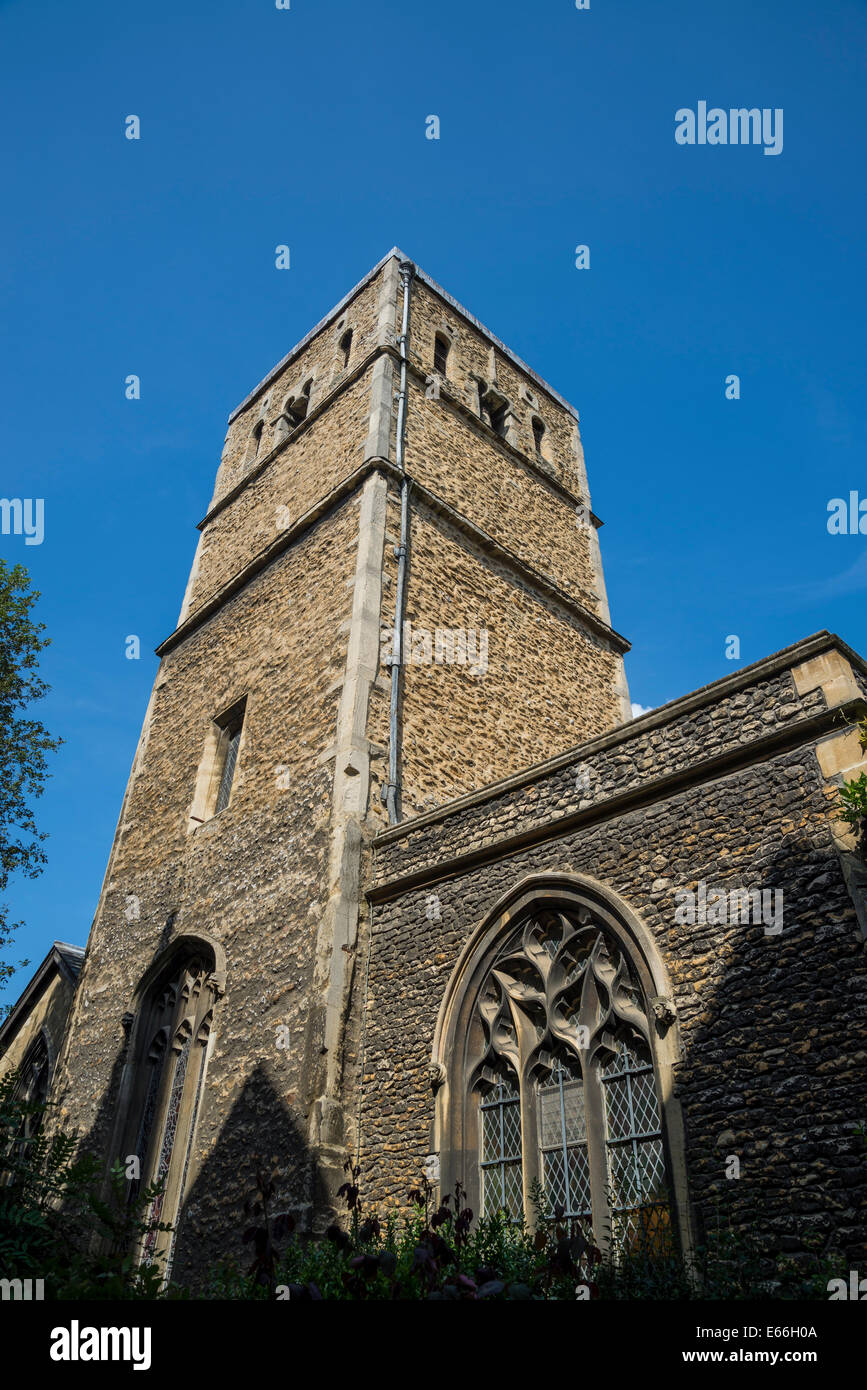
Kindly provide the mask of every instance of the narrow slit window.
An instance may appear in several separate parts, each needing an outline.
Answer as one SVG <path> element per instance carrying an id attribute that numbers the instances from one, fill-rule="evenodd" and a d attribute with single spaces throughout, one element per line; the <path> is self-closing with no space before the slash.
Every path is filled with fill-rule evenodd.
<path id="1" fill-rule="evenodd" d="M 532 428 L 535 450 L 537 455 L 541 456 L 543 451 L 543 441 L 545 433 L 545 426 L 542 420 L 535 416 L 532 419 Z"/>
<path id="2" fill-rule="evenodd" d="M 343 368 L 348 367 L 350 358 L 353 334 L 351 329 L 345 332 L 341 338 L 339 344 L 339 348 L 343 358 Z"/>
<path id="3" fill-rule="evenodd" d="M 449 352 L 449 341 L 443 336 L 439 334 L 435 335 L 434 351 L 434 371 L 443 376 L 447 376 L 447 368 Z"/>
<path id="4" fill-rule="evenodd" d="M 264 428 L 264 420 L 260 418 L 253 426 L 250 432 L 246 448 L 245 459 L 248 463 L 255 461 L 259 454 Z"/>
<path id="5" fill-rule="evenodd" d="M 505 438 L 506 434 L 506 418 L 507 408 L 505 404 L 501 406 L 495 406 L 490 409 L 489 419 L 491 427 L 499 437 Z"/>
<path id="6" fill-rule="evenodd" d="M 509 402 L 493 388 L 480 381 L 479 386 L 479 413 L 481 420 L 490 426 L 496 434 L 503 438 L 507 436 L 507 416 L 509 409 Z"/>
<path id="7" fill-rule="evenodd" d="M 226 744 L 225 756 L 222 768 L 215 810 L 215 814 L 224 809 L 229 803 L 236 767 L 243 722 L 239 721 L 225 730 Z"/>

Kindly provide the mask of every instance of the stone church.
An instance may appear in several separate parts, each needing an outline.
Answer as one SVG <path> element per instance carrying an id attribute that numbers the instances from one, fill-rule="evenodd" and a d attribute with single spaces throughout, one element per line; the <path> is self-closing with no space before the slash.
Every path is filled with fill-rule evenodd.
<path id="1" fill-rule="evenodd" d="M 1 1066 L 17 1065 L 37 1049 L 59 1120 L 107 1159 L 139 1157 L 142 1180 L 163 1179 L 159 1216 L 175 1228 L 157 1243 L 181 1281 L 241 1248 L 242 1208 L 260 1162 L 280 1171 L 281 1207 L 312 1231 L 330 1222 L 346 1158 L 359 1161 L 366 1209 L 403 1205 L 424 1174 L 443 1191 L 462 1181 L 474 1211 L 531 1209 L 538 1186 L 568 1214 L 591 1219 L 600 1242 L 663 1228 L 688 1252 L 718 1216 L 762 1232 L 770 1248 L 797 1254 L 815 1233 L 852 1261 L 867 1259 L 867 1171 L 857 1127 L 865 1119 L 867 871 L 860 840 L 839 817 L 839 787 L 867 767 L 856 725 L 867 715 L 867 665 L 839 639 L 825 631 L 633 720 L 622 663 L 629 644 L 611 624 L 576 410 L 416 265 L 394 248 L 234 409 L 176 628 L 165 640 L 83 964 L 75 960 L 47 1048 L 46 991 L 25 993 L 0 1032 Z M 41 968 L 49 983 L 71 958 L 64 946 Z"/>

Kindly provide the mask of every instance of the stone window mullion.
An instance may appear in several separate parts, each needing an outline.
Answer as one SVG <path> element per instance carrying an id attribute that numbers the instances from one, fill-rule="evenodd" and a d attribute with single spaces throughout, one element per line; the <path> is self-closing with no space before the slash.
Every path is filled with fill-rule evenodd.
<path id="1" fill-rule="evenodd" d="M 587 1137 L 594 1238 L 601 1249 L 605 1250 L 609 1244 L 610 1232 L 610 1213 L 607 1188 L 609 1182 L 606 1143 L 606 1124 L 604 1103 L 598 1065 L 595 1061 L 588 1059 L 584 1071 L 585 1102 L 587 1113 Z"/>
<path id="2" fill-rule="evenodd" d="M 538 1137 L 538 1121 L 536 1103 L 536 1087 L 522 1068 L 520 1088 L 523 1171 L 523 1199 L 524 1211 L 530 1224 L 534 1224 L 535 1216 L 531 1200 L 531 1189 L 534 1183 L 540 1176 L 540 1159 Z"/>

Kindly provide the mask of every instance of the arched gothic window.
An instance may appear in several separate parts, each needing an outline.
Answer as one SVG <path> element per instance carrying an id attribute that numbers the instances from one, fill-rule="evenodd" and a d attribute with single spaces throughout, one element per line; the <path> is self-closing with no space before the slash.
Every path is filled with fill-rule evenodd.
<path id="1" fill-rule="evenodd" d="M 27 1147 L 23 1142 L 34 1138 L 41 1128 L 45 1113 L 40 1109 L 47 1102 L 51 1072 L 51 1064 L 45 1030 L 41 1030 L 26 1051 L 19 1068 L 13 1091 L 13 1100 L 37 1108 L 22 1117 L 17 1133 L 16 1144 L 20 1143 L 19 1154 Z"/>
<path id="2" fill-rule="evenodd" d="M 21 1065 L 15 1087 L 15 1098 L 30 1104 L 43 1105 L 47 1100 L 50 1076 L 50 1065 L 48 1047 L 44 1031 L 40 1031 L 27 1050 Z M 27 1134 L 39 1127 L 39 1120 L 35 1117 L 29 1117 Z"/>
<path id="3" fill-rule="evenodd" d="M 670 1239 L 670 1176 L 654 1055 L 655 1024 L 647 999 L 648 970 L 633 959 L 624 934 L 611 929 L 605 915 L 584 904 L 550 905 L 543 901 L 522 912 L 486 961 L 477 954 L 456 1017 L 463 1040 L 452 1034 L 451 1084 L 463 1092 L 450 1101 L 462 1111 L 451 1120 L 452 1140 L 461 1151 L 449 1154 L 445 1172 L 463 1178 L 483 1215 L 504 1208 L 513 1218 L 532 1217 L 533 1198 L 540 1183 L 548 1210 L 591 1225 L 597 1243 L 623 1248 L 665 1249 Z"/>
<path id="4" fill-rule="evenodd" d="M 185 1195 L 207 1060 L 207 1049 L 217 995 L 212 961 L 197 952 L 175 953 L 172 965 L 161 973 L 145 995 L 137 1022 L 131 1096 L 124 1161 L 134 1154 L 139 1160 L 140 1179 L 131 1185 L 130 1198 L 154 1182 L 162 1182 L 163 1189 L 146 1214 L 149 1221 L 175 1224 Z M 166 1258 L 166 1276 L 170 1267 L 173 1233 L 149 1232 L 139 1250 L 143 1261 Z"/>

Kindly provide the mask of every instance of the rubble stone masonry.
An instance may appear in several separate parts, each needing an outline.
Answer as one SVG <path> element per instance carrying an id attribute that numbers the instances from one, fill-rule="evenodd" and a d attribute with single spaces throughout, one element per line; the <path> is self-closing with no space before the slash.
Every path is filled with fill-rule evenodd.
<path id="1" fill-rule="evenodd" d="M 602 884 L 649 932 L 671 985 L 679 1057 L 670 1105 L 677 1110 L 690 1198 L 684 1229 L 697 1242 L 718 1218 L 761 1231 L 778 1250 L 799 1254 L 813 1233 L 854 1262 L 867 1258 L 867 1167 L 856 1127 L 865 1112 L 867 1044 L 866 900 L 863 875 L 854 894 L 847 888 L 846 861 L 853 849 L 834 817 L 839 774 L 826 775 L 829 748 L 845 742 L 865 709 L 864 665 L 843 643 L 826 632 L 500 784 L 380 834 L 376 842 L 361 1134 L 361 1158 L 368 1201 L 403 1206 L 443 1128 L 428 1070 L 445 1060 L 436 1054 L 437 1018 L 460 953 L 520 885 L 555 891 L 572 883 Z M 766 934 L 759 923 L 675 922 L 676 893 L 702 883 L 719 888 L 768 888 L 783 891 L 784 919 L 780 934 Z M 740 1158 L 741 1178 L 726 1180 L 728 1156 Z"/>

